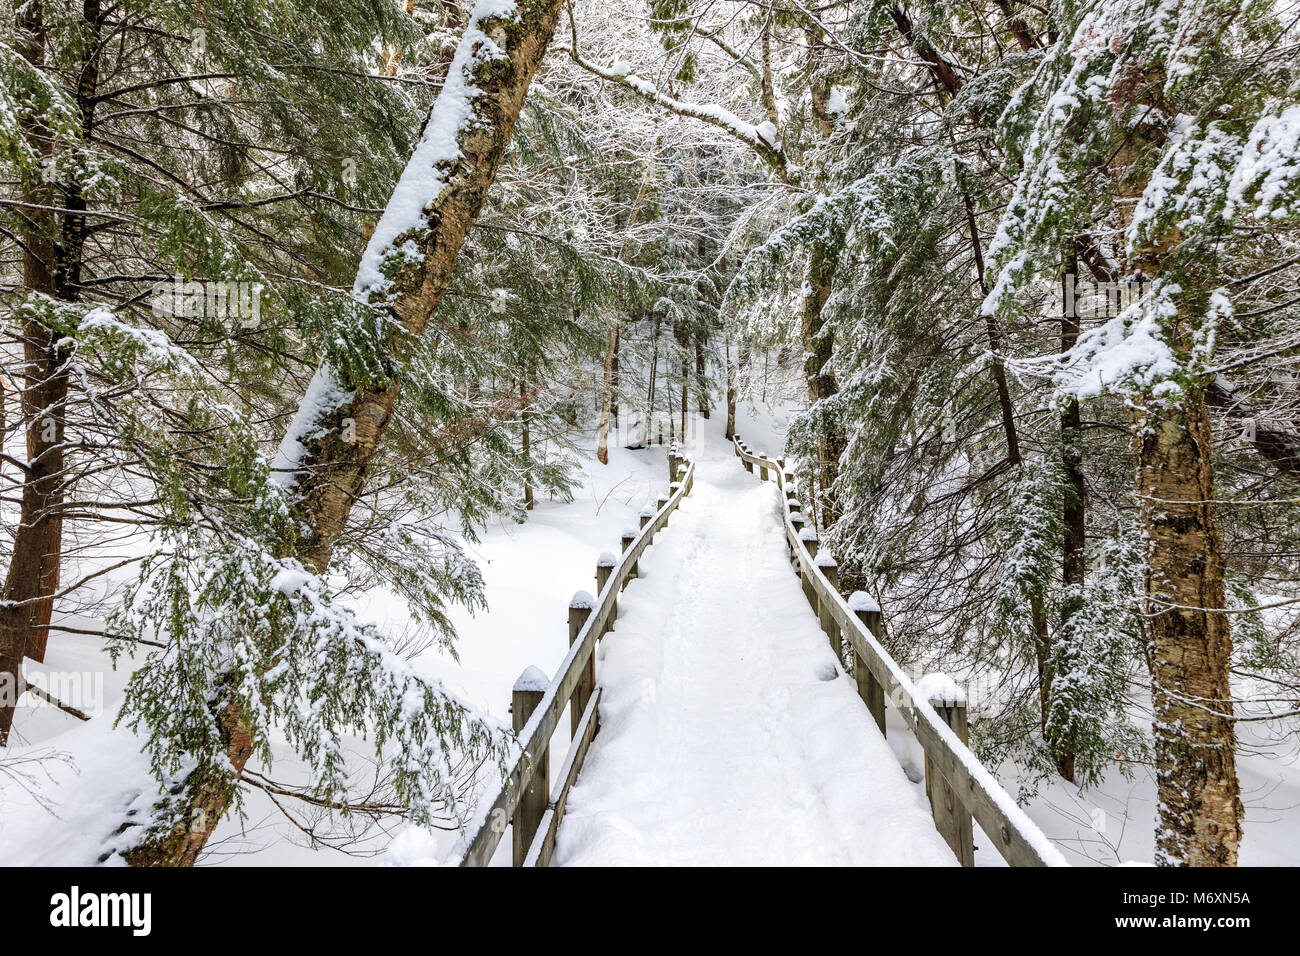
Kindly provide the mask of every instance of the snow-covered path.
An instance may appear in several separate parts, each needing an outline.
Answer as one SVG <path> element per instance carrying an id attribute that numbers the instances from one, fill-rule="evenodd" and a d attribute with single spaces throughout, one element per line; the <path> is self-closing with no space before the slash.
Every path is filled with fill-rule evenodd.
<path id="1" fill-rule="evenodd" d="M 699 455 L 695 488 L 641 563 L 642 576 L 623 593 L 616 629 L 600 645 L 601 728 L 569 800 L 553 865 L 798 865 L 802 864 L 915 865 L 956 864 L 933 826 L 923 790 L 909 782 L 857 696 L 853 679 L 842 674 L 783 554 L 777 487 L 746 473 L 725 446 L 712 445 Z"/>

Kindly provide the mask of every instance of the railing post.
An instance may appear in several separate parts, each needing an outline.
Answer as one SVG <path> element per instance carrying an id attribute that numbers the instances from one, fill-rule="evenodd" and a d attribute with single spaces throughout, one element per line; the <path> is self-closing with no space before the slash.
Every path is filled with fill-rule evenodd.
<path id="1" fill-rule="evenodd" d="M 818 611 L 818 601 L 810 573 L 805 572 L 800 564 L 799 571 L 805 596 L 814 611 Z M 800 531 L 800 540 L 815 563 L 818 547 L 818 536 L 813 528 L 805 528 Z"/>
<path id="2" fill-rule="evenodd" d="M 817 611 L 821 626 L 827 636 L 836 659 L 842 663 L 842 653 L 839 627 L 834 618 L 830 601 L 819 595 Z M 822 551 L 815 559 L 816 566 L 826 578 L 832 590 L 838 592 L 838 565 L 831 551 Z"/>
<path id="3" fill-rule="evenodd" d="M 806 523 L 806 519 L 802 512 L 798 510 L 797 502 L 791 502 L 796 506 L 789 516 L 791 524 L 797 537 L 801 540 L 803 529 Z M 797 547 L 787 542 L 788 557 L 796 574 L 800 574 L 800 566 L 798 560 Z"/>
<path id="4" fill-rule="evenodd" d="M 936 828 L 951 848 L 962 866 L 974 867 L 973 823 L 969 810 L 959 801 L 955 792 L 943 775 L 934 767 L 927 756 L 925 765 L 927 794 L 930 798 Z M 942 694 L 931 693 L 929 703 L 964 744 L 968 741 L 966 700 L 955 687 Z"/>
<path id="5" fill-rule="evenodd" d="M 570 700 L 571 734 L 576 735 L 580 721 L 594 688 L 595 651 L 588 658 L 587 666 Z M 581 590 L 575 593 L 569 604 L 569 642 L 571 646 L 576 642 L 595 605 L 595 599 L 587 592 Z"/>
<path id="6" fill-rule="evenodd" d="M 549 790 L 549 744 L 547 744 L 539 758 L 533 765 L 530 778 L 513 817 L 512 834 L 512 864 L 516 867 L 523 866 L 529 849 L 547 806 Z M 512 723 L 515 734 L 520 734 L 543 697 L 550 680 L 538 668 L 531 666 L 523 671 L 514 686 L 512 694 Z"/>
<path id="7" fill-rule="evenodd" d="M 882 735 L 886 736 L 885 698 L 883 688 L 855 648 L 854 655 L 854 672 L 859 694 L 873 717 Z M 849 599 L 849 606 L 868 631 L 880 642 L 882 636 L 881 613 L 879 606 L 871 596 L 862 591 L 855 591 Z"/>
<path id="8" fill-rule="evenodd" d="M 759 470 L 760 480 L 764 482 L 768 481 L 768 469 L 764 460 L 759 463 Z"/>
<path id="9" fill-rule="evenodd" d="M 625 554 L 629 550 L 636 538 L 637 532 L 632 529 L 626 529 L 622 532 L 621 539 L 621 552 Z M 639 575 L 639 562 L 633 562 L 627 577 L 628 582 Z M 627 583 L 625 580 L 624 589 Z"/>
<path id="10" fill-rule="evenodd" d="M 675 442 L 667 454 L 669 475 L 669 482 L 677 481 L 677 474 L 679 458 Z"/>
<path id="11" fill-rule="evenodd" d="M 670 495 L 660 495 L 657 497 L 656 512 L 657 513 L 662 510 L 668 503 L 670 499 Z M 666 515 L 665 516 L 664 526 L 666 526 L 670 516 Z"/>
<path id="12" fill-rule="evenodd" d="M 617 557 L 611 552 L 605 551 L 598 558 L 595 575 L 597 586 L 597 597 L 602 593 L 617 563 Z M 612 627 L 613 622 L 617 620 L 617 599 L 615 598 L 611 608 L 611 612 L 608 620 L 599 636 L 603 637 Z"/>

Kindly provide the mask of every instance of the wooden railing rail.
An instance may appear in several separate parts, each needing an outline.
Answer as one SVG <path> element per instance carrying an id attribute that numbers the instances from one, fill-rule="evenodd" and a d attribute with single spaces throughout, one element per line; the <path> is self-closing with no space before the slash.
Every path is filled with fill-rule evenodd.
<path id="1" fill-rule="evenodd" d="M 617 614 L 617 594 L 636 574 L 638 561 L 693 486 L 696 465 L 679 454 L 675 445 L 669 457 L 670 495 L 660 496 L 657 508 L 650 514 L 642 512 L 639 531 L 623 533 L 621 556 L 601 555 L 596 567 L 597 597 L 580 590 L 569 604 L 570 648 L 555 677 L 549 681 L 534 667 L 527 668 L 514 686 L 511 711 L 517 740 L 501 786 L 493 799 L 482 802 L 461 846 L 460 866 L 488 866 L 508 826 L 512 827 L 512 865 L 548 865 L 570 788 L 576 779 L 596 729 L 599 692 L 594 679 L 594 651 L 598 640 L 611 629 Z M 549 794 L 549 743 L 566 705 L 573 710 L 572 742 L 553 794 Z"/>
<path id="2" fill-rule="evenodd" d="M 878 642 L 882 633 L 881 612 L 876 602 L 863 592 L 856 592 L 847 600 L 838 592 L 835 559 L 819 545 L 816 533 L 806 525 L 792 473 L 786 470 L 784 459 L 772 459 L 753 451 L 738 434 L 733 440 L 734 451 L 751 474 L 757 468 L 763 481 L 771 471 L 786 500 L 784 522 L 790 559 L 803 584 L 804 591 L 839 660 L 842 635 L 854 651 L 854 671 L 859 693 L 883 734 L 885 730 L 885 700 L 894 704 L 925 752 L 927 788 L 936 826 L 963 865 L 974 865 L 972 816 L 1004 859 L 1013 866 L 1065 866 L 1069 863 L 966 745 L 966 702 L 961 694 L 943 693 L 923 700 L 915 685 Z"/>

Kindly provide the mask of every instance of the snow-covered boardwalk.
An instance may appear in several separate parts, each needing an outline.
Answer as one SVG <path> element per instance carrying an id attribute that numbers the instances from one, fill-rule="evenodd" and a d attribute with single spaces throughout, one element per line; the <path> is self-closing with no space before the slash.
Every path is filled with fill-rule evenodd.
<path id="1" fill-rule="evenodd" d="M 852 679 L 838 672 L 829 646 L 785 558 L 777 488 L 746 473 L 729 453 L 713 445 L 699 456 L 695 488 L 641 564 L 642 576 L 622 594 L 618 623 L 600 645 L 601 728 L 568 802 L 552 865 L 797 865 L 801 864 L 916 865 L 956 864 L 936 829 L 923 790 L 910 783 L 856 693 Z"/>

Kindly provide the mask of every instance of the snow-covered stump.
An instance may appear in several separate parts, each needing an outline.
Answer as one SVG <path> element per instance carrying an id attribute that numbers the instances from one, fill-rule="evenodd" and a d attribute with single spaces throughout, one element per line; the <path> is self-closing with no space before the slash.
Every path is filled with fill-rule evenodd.
<path id="1" fill-rule="evenodd" d="M 873 717 L 882 735 L 886 737 L 886 725 L 884 689 L 869 668 L 866 661 L 854 648 L 854 673 L 859 695 Z M 881 640 L 883 633 L 880 608 L 874 599 L 864 591 L 856 591 L 849 597 L 848 606 L 877 641 Z"/>
<path id="2" fill-rule="evenodd" d="M 636 531 L 632 529 L 626 529 L 622 532 L 621 539 L 621 552 L 626 553 L 634 542 L 637 535 Z M 639 576 L 639 562 L 634 561 L 629 570 L 623 586 L 625 588 L 630 580 Z"/>
<path id="3" fill-rule="evenodd" d="M 599 556 L 596 568 L 597 596 L 602 593 L 618 561 L 615 555 L 611 552 L 606 551 Z M 612 627 L 613 622 L 617 620 L 617 599 L 612 604 L 608 620 L 599 636 L 603 637 Z"/>
<path id="4" fill-rule="evenodd" d="M 595 652 L 589 658 L 583 674 L 570 699 L 571 734 L 576 736 L 583 715 L 595 685 L 594 669 L 595 665 Z M 569 604 L 569 643 L 571 647 L 578 639 L 595 606 L 595 599 L 587 592 L 581 590 L 575 593 Z"/>
<path id="5" fill-rule="evenodd" d="M 817 605 L 817 612 L 821 627 L 827 636 L 836 659 L 842 662 L 842 653 L 840 629 L 834 618 L 829 600 L 822 600 L 819 595 Z M 815 559 L 816 566 L 826 578 L 833 592 L 838 590 L 838 565 L 831 551 L 822 551 Z"/>
<path id="6" fill-rule="evenodd" d="M 799 534 L 800 542 L 804 545 L 811 559 L 816 559 L 819 541 L 815 529 L 808 527 L 801 530 Z M 805 596 L 813 610 L 817 612 L 819 603 L 814 587 L 812 577 L 800 567 L 799 571 Z"/>
<path id="7" fill-rule="evenodd" d="M 936 828 L 951 848 L 962 866 L 974 866 L 973 821 L 970 813 L 958 799 L 955 792 L 927 755 L 925 765 L 926 790 L 930 800 Z M 964 744 L 968 741 L 966 696 L 947 675 L 927 675 L 921 682 L 919 688 L 926 696 L 931 706 Z"/>
<path id="8" fill-rule="evenodd" d="M 534 837 L 547 808 L 549 787 L 549 744 L 542 752 L 540 758 L 533 767 L 531 776 L 513 817 L 512 826 L 512 864 L 516 867 L 523 866 Z M 511 712 L 513 729 L 516 735 L 520 734 L 542 699 L 550 681 L 541 670 L 532 665 L 523 671 L 513 687 Z"/>

